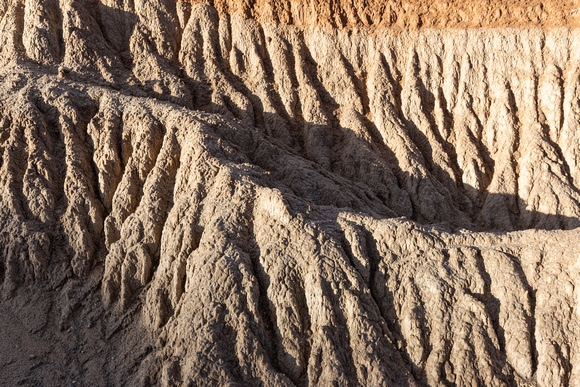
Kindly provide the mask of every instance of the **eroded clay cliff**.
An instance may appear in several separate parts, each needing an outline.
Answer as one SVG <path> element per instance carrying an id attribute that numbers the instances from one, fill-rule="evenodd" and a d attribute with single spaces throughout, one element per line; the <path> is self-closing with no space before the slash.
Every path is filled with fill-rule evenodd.
<path id="1" fill-rule="evenodd" d="M 382 28 L 384 18 L 342 23 L 355 28 L 343 29 L 280 16 L 270 24 L 262 3 L 237 3 L 251 11 L 244 15 L 225 3 L 210 5 L 171 1 L 1 0 L 0 5 L 0 321 L 0 379 L 8 384 L 41 385 L 257 385 L 575 385 L 580 383 L 579 258 L 580 194 L 580 31 L 574 28 L 544 28 L 544 21 L 521 21 L 521 28 L 431 29 Z M 560 3 L 562 12 L 545 14 L 565 26 L 574 16 L 572 4 Z M 70 76 L 58 77 L 60 64 L 72 68 Z"/>
<path id="2" fill-rule="evenodd" d="M 580 15 L 578 2 L 574 0 L 547 0 L 542 1 L 526 0 L 511 0 L 507 2 L 500 2 L 492 0 L 432 0 L 428 1 L 414 0 L 255 0 L 181 0 L 193 4 L 204 3 L 216 8 L 221 14 L 236 14 L 263 22 L 271 22 L 303 26 L 336 27 L 340 28 L 363 27 L 385 27 L 397 29 L 439 28 L 518 27 L 540 26 L 547 27 L 577 27 Z"/>

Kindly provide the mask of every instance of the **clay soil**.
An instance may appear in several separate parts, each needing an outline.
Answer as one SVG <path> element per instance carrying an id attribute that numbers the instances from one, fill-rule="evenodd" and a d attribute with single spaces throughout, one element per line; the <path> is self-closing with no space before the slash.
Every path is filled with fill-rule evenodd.
<path id="1" fill-rule="evenodd" d="M 330 1 L 212 1 L 213 6 L 170 0 L 0 0 L 0 385 L 47 386 L 365 386 L 580 386 L 580 51 L 580 28 L 574 1 Z M 59 75 L 60 65 L 72 71 Z"/>
<path id="2" fill-rule="evenodd" d="M 213 6 L 224 14 L 238 13 L 247 18 L 253 18 L 263 22 L 277 22 L 302 26 L 314 26 L 351 27 L 370 26 L 403 29 L 438 28 L 522 27 L 531 26 L 554 27 L 570 27 L 578 25 L 580 14 L 580 2 L 576 0 L 551 0 L 547 1 L 527 0 L 498 1 L 494 0 L 438 0 L 432 1 L 410 0 L 302 0 L 211 0 L 207 1 L 187 0 L 192 3 L 205 3 Z"/>

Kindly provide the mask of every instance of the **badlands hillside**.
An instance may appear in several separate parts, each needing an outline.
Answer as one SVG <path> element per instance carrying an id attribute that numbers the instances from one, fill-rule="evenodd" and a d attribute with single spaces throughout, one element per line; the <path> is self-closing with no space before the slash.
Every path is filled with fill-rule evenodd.
<path id="1" fill-rule="evenodd" d="M 580 5 L 578 1 L 218 0 L 205 3 L 163 0 L 0 0 L 0 385 L 47 386 L 258 386 L 580 386 Z M 59 74 L 59 65 L 71 68 L 70 74 Z"/>

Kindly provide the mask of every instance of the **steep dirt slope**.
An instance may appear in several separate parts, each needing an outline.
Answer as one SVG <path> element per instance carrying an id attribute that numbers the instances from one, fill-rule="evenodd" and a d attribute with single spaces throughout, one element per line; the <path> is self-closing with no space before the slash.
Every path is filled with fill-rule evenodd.
<path id="1" fill-rule="evenodd" d="M 574 385 L 580 383 L 580 331 L 578 305 L 580 231 L 579 31 L 572 29 L 397 30 L 356 28 L 348 30 L 260 23 L 204 5 L 172 1 L 0 0 L 0 260 L 1 304 L 0 380 L 8 384 L 189 385 L 433 385 L 443 383 L 497 385 Z M 58 65 L 73 68 L 69 78 L 57 76 Z"/>
<path id="2" fill-rule="evenodd" d="M 580 5 L 577 0 L 550 0 L 546 1 L 530 0 L 512 0 L 508 2 L 502 2 L 491 0 L 363 0 L 257 0 L 182 0 L 193 4 L 204 3 L 214 7 L 222 14 L 235 14 L 265 22 L 273 22 L 303 26 L 337 27 L 342 28 L 369 26 L 402 29 L 434 28 L 513 27 L 543 26 L 548 27 L 570 27 L 578 25 Z"/>

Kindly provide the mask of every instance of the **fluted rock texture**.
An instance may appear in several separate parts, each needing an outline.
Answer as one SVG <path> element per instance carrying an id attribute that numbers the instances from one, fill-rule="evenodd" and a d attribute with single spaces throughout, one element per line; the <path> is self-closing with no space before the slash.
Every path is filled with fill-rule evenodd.
<path id="1" fill-rule="evenodd" d="M 243 15 L 226 7 L 165 0 L 0 0 L 0 380 L 9 385 L 494 385 L 580 385 L 580 263 L 580 30 L 569 28 L 418 29 L 353 28 L 339 29 L 302 22 L 299 26 L 264 22 L 255 3 L 243 3 L 253 12 Z M 60 64 L 72 68 L 70 75 L 58 76 Z"/>
<path id="2" fill-rule="evenodd" d="M 548 27 L 568 27 L 577 26 L 580 19 L 578 0 L 512 0 L 505 2 L 491 0 L 304 0 L 181 0 L 193 4 L 205 3 L 214 7 L 222 14 L 235 14 L 265 22 L 274 22 L 300 26 L 345 27 L 359 27 L 363 26 L 386 27 L 398 29 L 437 28 L 511 27 L 543 26 Z"/>

